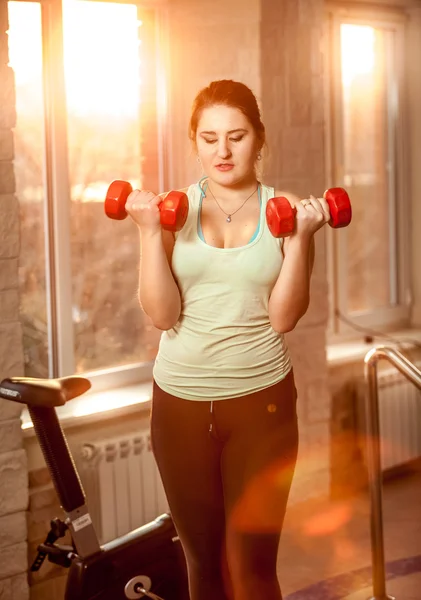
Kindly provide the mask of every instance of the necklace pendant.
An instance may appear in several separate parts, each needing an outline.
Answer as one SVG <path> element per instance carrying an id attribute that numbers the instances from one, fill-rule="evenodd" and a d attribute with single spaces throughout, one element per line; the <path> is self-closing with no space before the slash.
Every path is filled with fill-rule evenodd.
<path id="1" fill-rule="evenodd" d="M 227 223 L 230 223 L 231 221 L 231 215 L 228 215 L 228 216 L 226 220 Z"/>

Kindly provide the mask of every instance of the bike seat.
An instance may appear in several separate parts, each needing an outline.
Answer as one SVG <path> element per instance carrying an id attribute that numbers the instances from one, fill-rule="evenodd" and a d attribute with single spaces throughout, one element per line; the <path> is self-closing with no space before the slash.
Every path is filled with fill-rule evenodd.
<path id="1" fill-rule="evenodd" d="M 29 406 L 46 407 L 55 407 L 63 405 L 68 401 L 82 394 L 90 389 L 91 385 L 90 381 L 84 377 L 74 376 L 52 379 L 45 379 L 25 377 L 16 377 L 4 379 L 0 384 L 0 398 L 19 402 Z"/>

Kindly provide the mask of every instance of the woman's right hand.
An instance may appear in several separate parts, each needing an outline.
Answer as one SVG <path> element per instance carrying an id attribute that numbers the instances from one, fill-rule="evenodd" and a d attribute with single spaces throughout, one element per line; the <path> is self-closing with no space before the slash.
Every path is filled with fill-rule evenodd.
<path id="1" fill-rule="evenodd" d="M 131 192 L 126 201 L 125 210 L 139 228 L 145 233 L 152 233 L 161 231 L 160 214 L 159 205 L 162 201 L 161 197 L 154 194 L 153 192 L 145 190 L 138 190 L 136 189 Z"/>

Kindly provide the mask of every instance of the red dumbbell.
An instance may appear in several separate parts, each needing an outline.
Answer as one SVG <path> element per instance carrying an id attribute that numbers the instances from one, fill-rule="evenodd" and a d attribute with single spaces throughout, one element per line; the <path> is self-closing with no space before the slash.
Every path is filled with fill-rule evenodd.
<path id="1" fill-rule="evenodd" d="M 269 229 L 274 237 L 278 238 L 287 236 L 291 234 L 295 227 L 295 220 L 296 210 L 285 197 L 281 197 L 269 199 L 266 209 L 266 218 Z M 352 216 L 352 212 L 350 200 L 346 191 L 342 188 L 332 188 L 325 191 L 324 196 L 329 206 L 331 218 L 329 225 L 334 228 L 339 228 L 347 226 L 351 222 Z"/>
<path id="2" fill-rule="evenodd" d="M 158 206 L 160 211 L 160 221 L 163 229 L 174 232 L 181 230 L 185 223 L 188 213 L 188 200 L 187 196 L 184 192 L 176 191 L 170 191 Z M 134 190 L 129 182 L 119 180 L 115 180 L 110 185 L 107 191 L 104 208 L 107 216 L 112 219 L 119 220 L 125 219 L 128 215 L 125 207 L 128 196 Z"/>

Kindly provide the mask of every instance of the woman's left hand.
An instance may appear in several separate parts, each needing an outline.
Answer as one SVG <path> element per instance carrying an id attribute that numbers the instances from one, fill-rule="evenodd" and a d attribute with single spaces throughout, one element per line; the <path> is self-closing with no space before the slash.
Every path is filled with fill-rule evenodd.
<path id="1" fill-rule="evenodd" d="M 325 224 L 329 222 L 331 218 L 329 206 L 325 198 L 317 198 L 311 195 L 310 195 L 308 199 L 301 200 L 293 204 L 296 209 L 295 224 L 295 228 L 292 236 L 312 236 Z"/>

